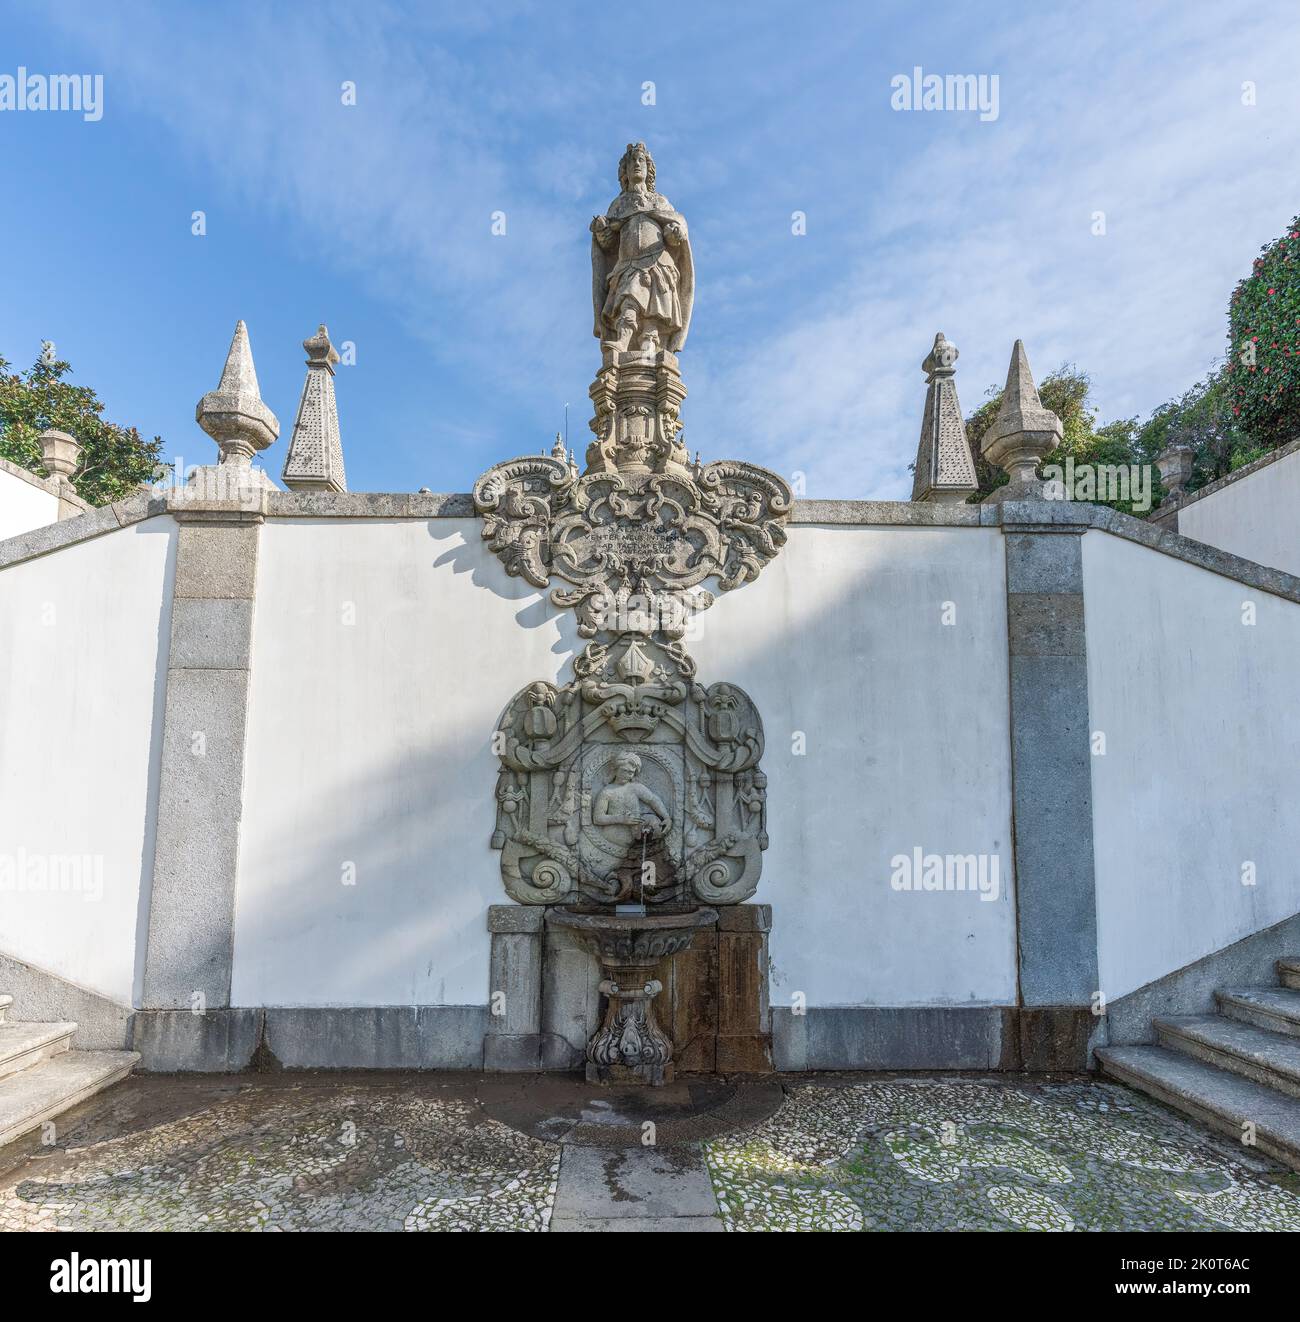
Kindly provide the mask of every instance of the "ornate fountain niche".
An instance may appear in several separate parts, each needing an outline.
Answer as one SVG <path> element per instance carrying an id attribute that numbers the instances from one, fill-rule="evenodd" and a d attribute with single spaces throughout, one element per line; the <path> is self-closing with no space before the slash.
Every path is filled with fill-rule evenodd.
<path id="1" fill-rule="evenodd" d="M 513 696 L 492 739 L 499 761 L 494 835 L 504 887 L 517 905 L 545 908 L 545 923 L 504 905 L 493 907 L 493 1010 L 484 1056 L 489 1069 L 567 1066 L 580 1048 L 590 1077 L 662 1083 L 673 1075 L 675 1036 L 696 1068 L 761 1068 L 769 1055 L 766 1020 L 766 907 L 743 905 L 757 890 L 767 835 L 762 721 L 752 698 L 731 682 L 702 683 L 683 642 L 693 618 L 723 592 L 750 582 L 783 546 L 792 497 L 787 483 L 770 471 L 738 461 L 689 463 L 678 412 L 685 395 L 676 358 L 689 330 L 694 277 L 685 221 L 655 189 L 654 164 L 643 144 L 631 144 L 620 165 L 621 194 L 592 224 L 593 306 L 603 362 L 590 392 L 595 408 L 583 474 L 563 448 L 497 465 L 479 478 L 473 494 L 486 538 L 508 572 L 550 592 L 553 604 L 574 610 L 586 645 L 565 684 L 539 680 Z"/>
<path id="2" fill-rule="evenodd" d="M 501 874 L 507 893 L 521 904 L 572 904 L 582 909 L 641 904 L 658 911 L 680 911 L 706 905 L 742 903 L 756 892 L 767 835 L 765 825 L 766 779 L 758 766 L 763 746 L 762 723 L 750 698 L 736 686 L 719 682 L 706 689 L 696 682 L 693 663 L 685 651 L 627 632 L 610 644 L 591 644 L 575 662 L 576 678 L 563 688 L 539 681 L 514 696 L 493 740 L 501 762 L 497 788 L 497 828 L 491 844 L 501 851 Z"/>

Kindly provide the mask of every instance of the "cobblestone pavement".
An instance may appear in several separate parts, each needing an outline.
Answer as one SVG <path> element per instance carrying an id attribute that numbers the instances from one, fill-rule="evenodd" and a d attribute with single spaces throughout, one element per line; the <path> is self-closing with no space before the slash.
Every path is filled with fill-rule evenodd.
<path id="1" fill-rule="evenodd" d="M 550 1142 L 508 1121 L 534 1092 L 546 1111 L 569 1084 L 553 1079 L 517 1084 L 506 1109 L 483 1098 L 502 1085 L 468 1077 L 448 1082 L 429 1077 L 286 1081 L 133 1079 L 62 1118 L 52 1146 L 32 1137 L 0 1155 L 0 1229 L 281 1230 L 547 1230 L 557 1201 L 565 1203 L 564 1155 L 577 1181 L 582 1141 Z M 1300 1229 L 1300 1178 L 1181 1119 L 1120 1086 L 1084 1080 L 840 1077 L 787 1082 L 788 1097 L 771 1118 L 702 1143 L 722 1225 L 731 1230 L 861 1229 Z M 661 1218 L 684 1212 L 711 1229 L 706 1181 L 689 1209 L 662 1206 L 646 1191 L 646 1208 Z M 609 1105 L 589 1098 L 574 1081 L 572 1114 Z M 706 1101 L 721 1116 L 726 1092 L 713 1088 Z M 571 1200 L 570 1220 L 583 1216 L 581 1198 Z"/>
<path id="2" fill-rule="evenodd" d="M 1300 1178 L 1195 1126 L 1121 1086 L 1083 1081 L 1052 1083 L 926 1079 L 875 1081 L 845 1086 L 795 1086 L 780 1111 L 758 1127 L 707 1143 L 706 1156 L 727 1230 L 875 1229 L 1028 1230 L 1300 1230 Z"/>
<path id="3" fill-rule="evenodd" d="M 283 1230 L 546 1230 L 555 1196 L 560 1149 L 483 1115 L 471 1096 L 361 1085 L 356 1087 L 241 1088 L 183 1116 L 95 1142 L 70 1132 L 66 1147 L 0 1178 L 0 1229 Z M 122 1088 L 141 1087 L 141 1081 L 130 1080 Z"/>

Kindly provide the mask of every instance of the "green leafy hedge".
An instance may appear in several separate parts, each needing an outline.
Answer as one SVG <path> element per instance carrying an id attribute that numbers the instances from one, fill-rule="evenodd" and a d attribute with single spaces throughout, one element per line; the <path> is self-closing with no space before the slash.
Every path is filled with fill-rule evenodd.
<path id="1" fill-rule="evenodd" d="M 133 494 L 139 484 L 156 479 L 164 443 L 157 437 L 147 443 L 135 427 L 125 428 L 102 417 L 105 406 L 92 388 L 70 384 L 65 378 L 72 371 L 69 363 L 52 355 L 39 357 L 30 369 L 14 373 L 5 359 L 0 356 L 0 457 L 47 477 L 38 435 L 49 427 L 71 434 L 81 443 L 80 463 L 72 481 L 77 493 L 91 505 L 102 505 Z"/>

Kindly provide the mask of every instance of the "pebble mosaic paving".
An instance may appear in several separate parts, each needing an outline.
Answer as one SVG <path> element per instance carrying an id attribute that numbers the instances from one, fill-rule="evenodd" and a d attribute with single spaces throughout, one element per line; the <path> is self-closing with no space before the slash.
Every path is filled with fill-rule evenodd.
<path id="1" fill-rule="evenodd" d="M 1227 1143 L 1119 1086 L 1087 1082 L 975 1082 L 929 1079 L 880 1081 L 846 1086 L 796 1086 L 775 1116 L 755 1128 L 706 1143 L 706 1155 L 725 1226 L 730 1230 L 1300 1230 L 1300 1178 L 1255 1155 L 1238 1161 Z"/>
<path id="2" fill-rule="evenodd" d="M 1300 1230 L 1300 1177 L 1209 1133 L 1120 1086 L 1088 1081 L 973 1080 L 946 1078 L 858 1080 L 788 1081 L 786 1100 L 768 1120 L 703 1144 L 723 1224 L 730 1230 L 1220 1230 Z M 472 1088 L 387 1085 L 265 1087 L 243 1083 L 212 1094 L 186 1094 L 169 1108 L 151 1101 L 148 1082 L 129 1080 L 112 1103 L 88 1103 L 51 1148 L 32 1147 L 0 1182 L 0 1230 L 115 1229 L 166 1230 L 548 1230 L 554 1206 L 564 1146 L 531 1136 L 486 1114 Z"/>
<path id="3" fill-rule="evenodd" d="M 24 1178 L 21 1169 L 0 1183 L 0 1230 L 107 1229 L 174 1230 L 547 1230 L 555 1195 L 560 1149 L 485 1117 L 471 1100 L 402 1096 L 391 1090 L 344 1092 L 303 1088 L 267 1101 L 253 1090 L 216 1103 L 186 1118 L 58 1154 L 59 1172 Z"/>

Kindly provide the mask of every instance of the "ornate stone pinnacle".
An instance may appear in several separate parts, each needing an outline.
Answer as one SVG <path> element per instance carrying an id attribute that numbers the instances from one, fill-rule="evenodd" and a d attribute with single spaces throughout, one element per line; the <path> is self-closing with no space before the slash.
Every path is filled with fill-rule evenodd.
<path id="1" fill-rule="evenodd" d="M 1022 341 L 1017 340 L 1014 345 L 1002 401 L 997 416 L 982 442 L 982 454 L 991 463 L 1004 469 L 1011 477 L 1011 491 L 1001 488 L 993 494 L 1003 500 L 1009 495 L 1023 497 L 1041 494 L 1042 484 L 1035 477 L 1037 467 L 1044 457 L 1059 445 L 1063 432 L 1060 418 L 1042 405 L 1030 369 Z"/>
<path id="2" fill-rule="evenodd" d="M 321 322 L 315 335 L 303 341 L 303 347 L 308 355 L 307 361 L 310 366 L 325 367 L 333 376 L 333 367 L 340 361 L 340 357 L 330 341 L 327 327 Z"/>
<path id="3" fill-rule="evenodd" d="M 248 468 L 255 453 L 270 446 L 279 435 L 278 419 L 262 401 L 245 323 L 241 319 L 236 326 L 219 385 L 216 390 L 203 395 L 196 408 L 196 420 L 202 429 L 216 441 L 220 452 L 220 463 Z"/>
<path id="4" fill-rule="evenodd" d="M 322 323 L 315 335 L 303 341 L 308 369 L 282 473 L 282 480 L 291 490 L 337 492 L 347 491 L 334 385 L 334 365 L 340 360 Z"/>
<path id="5" fill-rule="evenodd" d="M 939 332 L 921 367 L 927 377 L 927 394 L 915 466 L 912 500 L 935 503 L 954 503 L 966 500 L 978 487 L 976 475 L 955 386 L 955 364 L 959 355 L 956 347 Z"/>
<path id="6" fill-rule="evenodd" d="M 927 384 L 932 384 L 938 376 L 952 376 L 955 371 L 955 364 L 959 354 L 957 347 L 947 340 L 942 331 L 936 333 L 933 345 L 922 364 L 922 369 L 927 375 Z"/>

